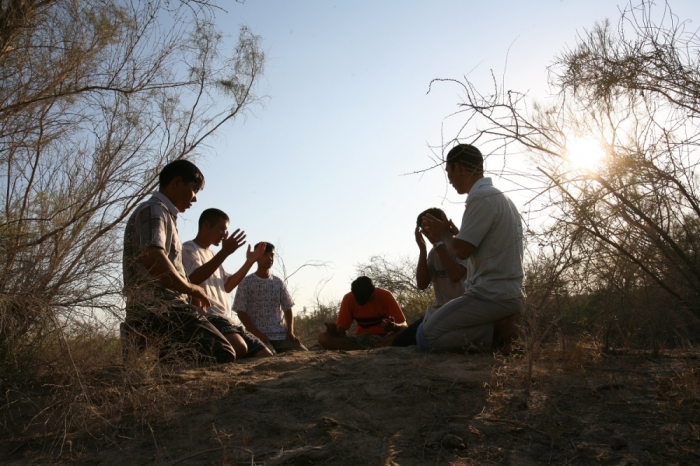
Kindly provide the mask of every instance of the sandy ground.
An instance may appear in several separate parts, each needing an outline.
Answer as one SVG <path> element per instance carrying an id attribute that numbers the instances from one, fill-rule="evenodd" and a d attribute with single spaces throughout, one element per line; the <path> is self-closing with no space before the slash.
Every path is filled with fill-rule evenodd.
<path id="1" fill-rule="evenodd" d="M 111 412 L 110 427 L 94 428 L 65 437 L 62 456 L 55 460 L 55 439 L 51 453 L 40 436 L 29 432 L 0 441 L 0 464 L 74 463 L 108 465 L 244 464 L 249 465 L 368 465 L 493 464 L 516 465 L 545 464 L 700 464 L 700 380 L 696 355 L 668 355 L 654 359 L 643 355 L 605 355 L 583 350 L 559 359 L 555 353 L 540 360 L 528 385 L 525 360 L 496 358 L 490 355 L 434 355 L 418 353 L 414 347 L 350 353 L 322 352 L 299 353 L 206 368 L 176 369 L 158 374 L 157 380 L 142 381 L 138 409 L 148 409 L 148 414 L 127 410 L 118 416 Z M 103 375 L 104 386 L 118 385 L 127 372 L 122 369 Z"/>

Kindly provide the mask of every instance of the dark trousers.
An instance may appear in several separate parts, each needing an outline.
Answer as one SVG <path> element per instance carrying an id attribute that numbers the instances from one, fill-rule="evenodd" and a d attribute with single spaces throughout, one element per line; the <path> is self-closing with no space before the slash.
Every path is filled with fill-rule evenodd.
<path id="1" fill-rule="evenodd" d="M 127 320 L 121 327 L 123 353 L 126 358 L 132 352 L 141 353 L 149 343 L 157 345 L 159 352 L 159 357 L 163 360 L 169 360 L 182 359 L 197 362 L 204 362 L 212 359 L 219 363 L 235 362 L 236 356 L 235 351 L 224 336 L 202 315 L 197 307 L 185 304 L 178 304 L 157 308 L 152 308 L 141 306 L 134 306 L 127 309 Z"/>
<path id="2" fill-rule="evenodd" d="M 423 321 L 423 317 L 422 317 L 410 325 L 405 329 L 399 332 L 394 338 L 392 342 L 392 346 L 403 347 L 414 345 L 416 345 L 416 333 L 419 326 Z"/>

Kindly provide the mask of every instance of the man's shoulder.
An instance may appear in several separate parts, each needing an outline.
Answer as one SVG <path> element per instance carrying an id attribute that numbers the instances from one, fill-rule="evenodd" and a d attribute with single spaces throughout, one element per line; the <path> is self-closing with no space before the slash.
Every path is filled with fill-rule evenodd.
<path id="1" fill-rule="evenodd" d="M 146 210 L 148 210 L 150 214 L 150 217 L 168 217 L 170 213 L 166 205 L 160 200 L 157 197 L 153 196 L 145 200 L 136 206 L 131 216 L 132 220 L 133 219 L 140 217 L 142 213 Z"/>
<path id="2" fill-rule="evenodd" d="M 255 273 L 251 273 L 245 277 L 241 282 L 239 286 L 244 284 L 247 286 L 259 284 L 274 283 L 280 282 L 283 284 L 282 280 L 277 277 L 273 275 L 269 278 L 262 278 L 258 276 Z"/>
<path id="3" fill-rule="evenodd" d="M 268 280 L 276 285 L 286 286 L 284 280 L 281 278 L 273 274 L 270 274 L 270 277 L 266 280 Z M 262 279 L 260 280 L 264 280 L 266 279 Z"/>
<path id="4" fill-rule="evenodd" d="M 214 254 L 212 250 L 208 248 L 204 248 L 199 245 L 193 240 L 189 240 L 181 244 L 184 250 L 193 253 L 199 253 L 206 257 L 211 256 L 213 257 Z"/>
<path id="5" fill-rule="evenodd" d="M 503 192 L 492 184 L 490 178 L 481 178 L 486 181 L 484 181 L 473 187 L 470 191 L 467 198 L 467 202 L 478 199 L 485 199 L 492 198 L 495 196 L 504 196 Z"/>
<path id="6" fill-rule="evenodd" d="M 242 285 L 248 285 L 254 282 L 256 278 L 255 274 L 253 273 L 252 273 L 242 278 L 244 279 L 240 282 L 239 287 Z"/>

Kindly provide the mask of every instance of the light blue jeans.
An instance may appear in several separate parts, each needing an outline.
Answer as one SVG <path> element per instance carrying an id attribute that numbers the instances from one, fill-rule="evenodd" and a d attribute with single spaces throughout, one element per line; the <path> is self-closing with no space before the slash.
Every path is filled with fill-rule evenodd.
<path id="1" fill-rule="evenodd" d="M 422 349 L 436 352 L 459 351 L 472 347 L 484 350 L 490 350 L 492 345 L 494 322 L 522 311 L 524 307 L 523 300 L 514 298 L 495 302 L 481 299 L 469 294 L 465 295 L 448 302 L 432 314 L 429 320 L 423 323 L 417 333 L 418 346 Z"/>

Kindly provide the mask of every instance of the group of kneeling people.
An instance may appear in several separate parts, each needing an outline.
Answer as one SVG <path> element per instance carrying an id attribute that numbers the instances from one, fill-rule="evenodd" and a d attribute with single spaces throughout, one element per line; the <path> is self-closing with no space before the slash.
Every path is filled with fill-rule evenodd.
<path id="1" fill-rule="evenodd" d="M 127 316 L 122 326 L 122 338 L 126 355 L 134 350 L 141 351 L 149 341 L 157 340 L 161 358 L 212 358 L 223 363 L 246 357 L 264 357 L 283 352 L 308 350 L 294 332 L 293 300 L 283 280 L 271 273 L 275 257 L 275 246 L 266 241 L 248 247 L 244 264 L 232 275 L 223 268 L 223 261 L 245 243 L 246 235 L 240 229 L 228 234 L 229 217 L 220 209 L 207 209 L 200 215 L 197 237 L 182 244 L 177 231 L 177 215 L 191 206 L 204 186 L 204 177 L 195 165 L 184 159 L 165 165 L 159 176 L 159 190 L 137 207 L 129 219 L 125 230 L 123 264 Z M 435 300 L 423 317 L 409 326 L 394 296 L 387 290 L 375 287 L 370 278 L 362 276 L 352 282 L 351 291 L 343 297 L 336 323 L 326 323 L 326 331 L 319 335 L 318 343 L 327 350 L 355 350 L 391 346 L 417 345 L 423 351 L 463 351 L 470 348 L 481 350 L 498 349 L 508 352 L 516 333 L 516 320 L 523 307 L 523 242 L 520 216 L 512 201 L 483 176 L 483 157 L 475 146 L 459 143 L 447 154 L 446 171 L 450 183 L 459 194 L 468 194 L 461 226 L 457 228 L 439 208 L 428 209 L 418 216 L 415 237 L 420 252 L 415 279 L 420 290 L 433 285 Z M 235 287 L 236 294 L 231 307 L 228 295 Z M 357 327 L 354 335 L 346 335 L 354 321 Z M 247 275 L 255 263 L 257 271 Z M 211 246 L 221 246 L 217 253 Z M 425 239 L 432 245 L 429 252 Z"/>

